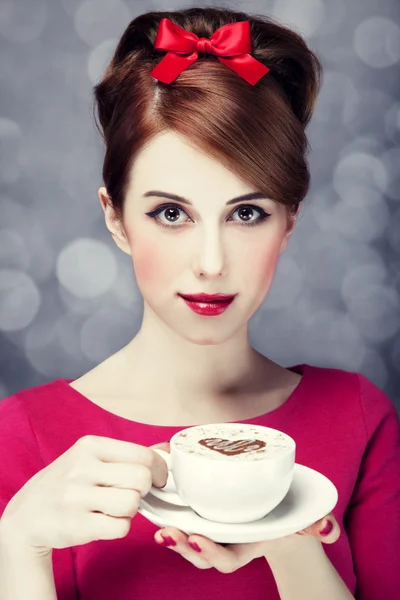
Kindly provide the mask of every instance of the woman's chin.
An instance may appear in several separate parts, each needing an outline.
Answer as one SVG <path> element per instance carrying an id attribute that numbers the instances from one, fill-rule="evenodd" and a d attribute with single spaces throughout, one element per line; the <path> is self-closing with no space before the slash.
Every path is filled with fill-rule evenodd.
<path id="1" fill-rule="evenodd" d="M 222 328 L 218 328 L 214 324 L 213 328 L 202 325 L 198 327 L 189 326 L 184 330 L 180 327 L 175 329 L 175 333 L 190 343 L 202 346 L 213 346 L 220 345 L 229 341 L 237 332 L 237 330 L 227 330 L 223 331 Z"/>

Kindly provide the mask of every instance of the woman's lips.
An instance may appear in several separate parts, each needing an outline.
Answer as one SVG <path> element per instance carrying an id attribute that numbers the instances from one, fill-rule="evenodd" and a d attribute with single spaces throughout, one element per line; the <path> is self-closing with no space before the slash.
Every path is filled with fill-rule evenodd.
<path id="1" fill-rule="evenodd" d="M 188 300 L 196 302 L 213 302 L 222 301 L 224 302 L 229 301 L 234 298 L 235 295 L 215 294 L 205 294 L 201 293 L 203 294 L 190 295 L 178 294 L 182 297 Z"/>
<path id="2" fill-rule="evenodd" d="M 198 314 L 205 316 L 215 316 L 220 314 L 224 312 L 232 303 L 235 297 L 235 296 L 228 297 L 228 299 L 226 300 L 200 301 L 187 298 L 179 294 L 189 308 Z"/>

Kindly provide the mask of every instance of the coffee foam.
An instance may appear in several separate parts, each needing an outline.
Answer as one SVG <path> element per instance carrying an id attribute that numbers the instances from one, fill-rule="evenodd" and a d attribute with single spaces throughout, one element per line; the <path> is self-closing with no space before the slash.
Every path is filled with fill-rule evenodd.
<path id="1" fill-rule="evenodd" d="M 256 426 L 245 428 L 239 426 L 235 428 L 212 427 L 207 426 L 203 427 L 199 426 L 192 429 L 188 429 L 177 435 L 174 440 L 175 447 L 185 453 L 194 454 L 217 460 L 247 460 L 252 461 L 275 457 L 283 455 L 293 448 L 293 442 L 282 433 L 277 431 L 266 431 Z"/>

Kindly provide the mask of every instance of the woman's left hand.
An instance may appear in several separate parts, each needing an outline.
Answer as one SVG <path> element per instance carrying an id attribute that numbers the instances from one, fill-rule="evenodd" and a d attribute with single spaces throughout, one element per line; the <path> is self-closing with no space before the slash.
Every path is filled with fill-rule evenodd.
<path id="1" fill-rule="evenodd" d="M 232 573 L 256 558 L 273 556 L 278 553 L 289 551 L 300 552 L 304 543 L 304 536 L 313 538 L 317 541 L 329 544 L 336 542 L 340 535 L 340 527 L 332 513 L 329 514 L 312 525 L 301 531 L 278 539 L 259 542 L 221 545 L 212 541 L 208 538 L 195 534 L 189 536 L 174 527 L 168 527 L 158 530 L 154 536 L 156 542 L 180 554 L 187 560 L 200 569 L 207 569 L 213 567 L 222 573 Z M 326 536 L 320 533 L 329 522 L 333 525 L 332 529 Z"/>
<path id="2" fill-rule="evenodd" d="M 253 543 L 228 544 L 222 545 L 214 542 L 208 538 L 197 534 L 187 535 L 176 528 L 169 526 L 157 531 L 154 536 L 155 542 L 168 548 L 180 554 L 186 559 L 197 567 L 202 569 L 215 568 L 223 573 L 230 573 L 235 571 L 258 557 L 272 557 L 277 555 L 281 552 L 298 552 L 304 548 L 305 538 L 329 544 L 336 542 L 341 532 L 340 527 L 332 513 L 329 514 L 303 530 L 281 538 Z M 169 442 L 164 442 L 153 446 L 169 451 Z M 320 534 L 330 522 L 332 526 L 331 531 L 324 535 Z"/>

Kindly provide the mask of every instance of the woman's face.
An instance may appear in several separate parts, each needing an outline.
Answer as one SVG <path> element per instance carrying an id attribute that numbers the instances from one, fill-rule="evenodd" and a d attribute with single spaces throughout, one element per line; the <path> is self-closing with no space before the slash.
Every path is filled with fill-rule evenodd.
<path id="1" fill-rule="evenodd" d="M 284 206 L 266 198 L 250 199 L 227 205 L 233 198 L 256 191 L 219 163 L 191 146 L 188 141 L 169 131 L 156 136 L 142 151 L 135 161 L 126 198 L 124 222 L 118 231 L 112 218 L 113 210 L 107 206 L 106 188 L 100 188 L 99 197 L 106 214 L 106 222 L 118 246 L 132 257 L 137 284 L 144 298 L 146 318 L 158 319 L 180 336 L 199 344 L 212 344 L 222 342 L 244 327 L 265 298 L 271 284 L 279 255 L 285 248 L 291 232 L 287 227 L 287 212 Z M 193 312 L 178 295 L 202 293 L 238 294 L 226 311 L 216 317 L 201 316 Z M 185 198 L 190 204 L 178 200 L 150 195 L 150 191 L 164 192 Z M 155 215 L 154 211 L 163 204 L 164 208 Z M 262 219 L 264 212 L 271 216 Z"/>

